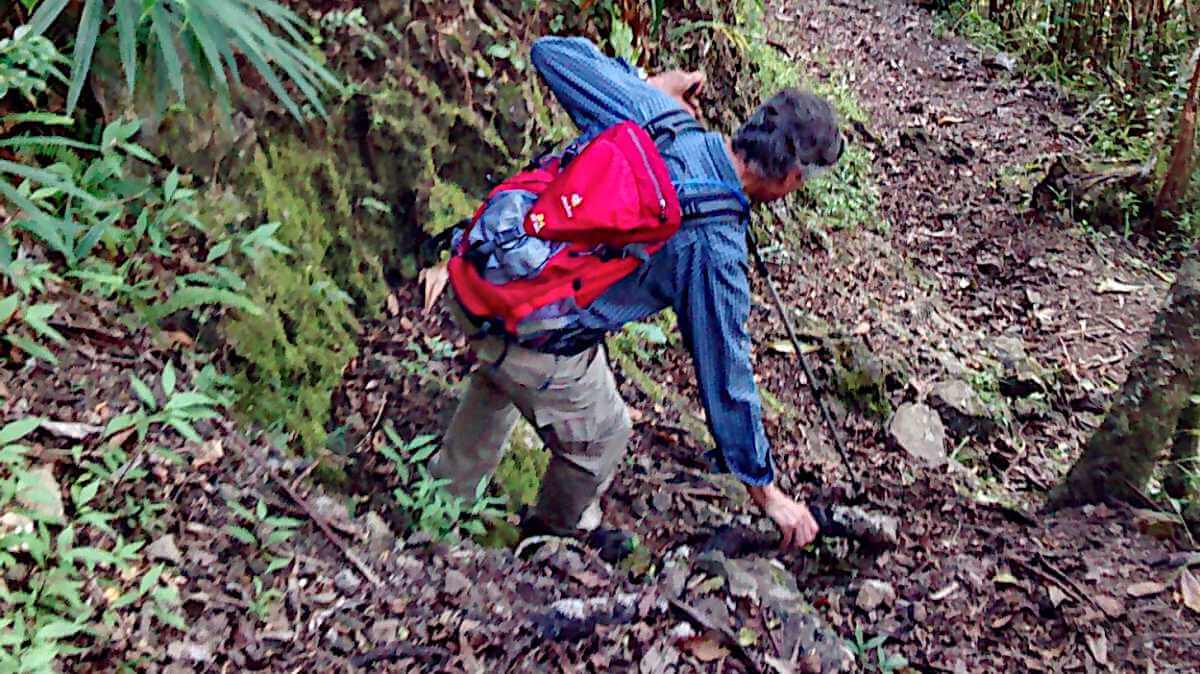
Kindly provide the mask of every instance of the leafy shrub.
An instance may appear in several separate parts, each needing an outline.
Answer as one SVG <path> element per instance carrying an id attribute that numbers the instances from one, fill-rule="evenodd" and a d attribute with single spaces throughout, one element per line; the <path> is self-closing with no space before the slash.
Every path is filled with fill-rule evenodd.
<path id="1" fill-rule="evenodd" d="M 278 143 L 256 154 L 244 191 L 258 200 L 250 205 L 271 224 L 270 236 L 283 252 L 248 261 L 246 295 L 249 301 L 263 309 L 261 315 L 242 313 L 228 320 L 224 336 L 233 351 L 234 384 L 240 396 L 239 409 L 251 419 L 296 433 L 301 447 L 310 452 L 324 447 L 331 392 L 341 380 L 343 368 L 358 353 L 355 344 L 359 324 L 356 311 L 368 312 L 382 300 L 384 292 L 375 239 L 362 229 L 366 220 L 352 206 L 351 188 L 356 175 L 336 162 L 332 151 L 316 151 L 294 139 Z M 225 240 L 230 232 L 214 232 L 214 239 Z M 236 232 L 236 221 L 226 226 Z"/>
<path id="2" fill-rule="evenodd" d="M 482 537 L 487 532 L 484 523 L 487 518 L 499 518 L 505 514 L 500 508 L 505 499 L 486 496 L 488 481 L 483 479 L 477 487 L 472 502 L 451 495 L 445 488 L 449 481 L 433 479 L 424 465 L 437 449 L 433 435 L 421 435 L 404 442 L 389 424 L 385 429 L 385 433 L 394 446 L 382 445 L 379 451 L 394 463 L 401 483 L 394 493 L 397 503 L 416 529 L 427 532 L 440 539 L 458 540 L 464 533 Z"/>
<path id="3" fill-rule="evenodd" d="M 27 27 L 21 27 L 10 37 L 0 38 L 0 100 L 11 91 L 19 92 L 31 105 L 36 105 L 37 96 L 46 90 L 50 81 L 57 80 L 66 83 L 67 79 L 58 67 L 68 61 L 49 40 L 41 36 L 29 36 Z"/>
<path id="4" fill-rule="evenodd" d="M 103 464 L 93 464 L 69 483 L 69 519 L 55 511 L 61 498 L 48 466 L 34 467 L 26 456 L 30 449 L 19 442 L 41 424 L 41 418 L 31 417 L 9 423 L 0 429 L 0 532 L 0 571 L 7 582 L 0 584 L 0 604 L 6 608 L 0 619 L 0 672 L 55 673 L 55 661 L 64 656 L 86 652 L 78 643 L 97 638 L 117 622 L 117 611 L 141 601 L 158 622 L 181 629 L 187 629 L 176 609 L 180 601 L 176 590 L 164 576 L 165 565 L 147 566 L 140 552 L 144 541 L 128 539 L 112 525 L 140 510 L 143 504 L 114 509 L 104 504 L 101 490 L 129 460 L 118 447 L 102 451 Z M 95 587 L 107 598 L 99 607 L 87 595 Z M 133 569 L 145 566 L 146 570 L 139 579 Z"/>

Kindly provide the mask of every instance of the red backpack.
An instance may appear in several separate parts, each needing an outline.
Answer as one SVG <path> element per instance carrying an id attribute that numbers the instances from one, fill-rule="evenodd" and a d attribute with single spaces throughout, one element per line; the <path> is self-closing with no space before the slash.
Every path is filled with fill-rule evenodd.
<path id="1" fill-rule="evenodd" d="M 680 133 L 703 130 L 688 114 L 675 110 L 642 126 L 627 120 L 604 130 L 590 140 L 581 139 L 582 149 L 575 153 L 572 149 L 510 177 L 492 190 L 452 249 L 449 265 L 450 280 L 459 303 L 472 315 L 514 336 L 521 321 L 539 309 L 571 298 L 577 307 L 585 307 L 659 250 L 681 226 L 681 204 L 661 150 Z M 517 238 L 555 242 L 545 263 L 528 276 L 497 283 L 487 280 L 478 251 L 472 249 L 471 230 L 500 195 L 516 189 L 537 197 L 525 213 Z"/>

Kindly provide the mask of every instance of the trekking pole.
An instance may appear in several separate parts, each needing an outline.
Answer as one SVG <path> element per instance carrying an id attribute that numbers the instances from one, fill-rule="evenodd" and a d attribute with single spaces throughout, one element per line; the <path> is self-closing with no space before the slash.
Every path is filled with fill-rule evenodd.
<path id="1" fill-rule="evenodd" d="M 853 469 L 837 428 L 821 394 L 823 388 L 808 365 L 803 355 L 803 350 L 794 328 L 790 317 L 781 299 L 759 250 L 757 240 L 750 227 L 747 227 L 747 234 L 756 267 L 766 283 L 773 301 L 784 324 L 790 340 L 795 350 L 796 359 L 800 362 L 813 396 L 822 414 L 824 420 L 833 438 L 835 446 L 848 474 L 854 494 L 851 499 L 861 496 L 861 486 Z"/>

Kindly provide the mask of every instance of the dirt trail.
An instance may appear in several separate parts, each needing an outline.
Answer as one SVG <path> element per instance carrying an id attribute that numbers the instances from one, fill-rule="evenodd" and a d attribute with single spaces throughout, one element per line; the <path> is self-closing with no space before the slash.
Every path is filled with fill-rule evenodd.
<path id="1" fill-rule="evenodd" d="M 1094 508 L 1033 520 L 1020 509 L 1037 503 L 1090 432 L 1159 305 L 1171 278 L 1146 253 L 1116 238 L 1090 235 L 1029 208 L 1028 191 L 1047 158 L 1075 143 L 1059 129 L 1064 107 L 1053 91 L 983 64 L 985 54 L 960 41 L 935 38 L 931 15 L 903 2 L 777 2 L 768 8 L 774 39 L 795 54 L 822 54 L 825 63 L 849 69 L 871 122 L 854 137 L 872 148 L 887 228 L 832 232 L 828 249 L 811 242 L 788 242 L 792 254 L 773 267 L 788 303 L 868 348 L 878 369 L 904 373 L 884 380 L 882 397 L 889 406 L 922 401 L 942 382 L 960 379 L 984 394 L 994 427 L 975 437 L 952 430 L 947 448 L 956 460 L 932 469 L 887 442 L 886 419 L 852 405 L 838 409 L 872 508 L 897 516 L 904 525 L 897 549 L 873 552 L 838 544 L 798 556 L 754 555 L 731 561 L 696 555 L 720 525 L 765 526 L 744 504 L 744 492 L 725 477 L 710 475 L 686 417 L 699 415 L 688 356 L 676 345 L 639 365 L 660 391 L 621 371 L 622 389 L 638 420 L 635 447 L 606 500 L 608 523 L 636 530 L 646 543 L 630 570 L 610 570 L 580 551 L 544 551 L 525 563 L 503 551 L 453 550 L 409 539 L 378 560 L 392 586 L 410 588 L 401 623 L 443 664 L 524 662 L 517 670 L 576 666 L 625 671 L 748 669 L 734 646 L 703 632 L 680 638 L 696 622 L 667 603 L 668 598 L 702 608 L 710 620 L 746 637 L 751 655 L 788 658 L 794 643 L 813 643 L 812 614 L 842 637 L 885 635 L 888 653 L 903 653 L 919 671 L 974 672 L 1170 668 L 1196 672 L 1194 622 L 1180 602 L 1176 544 L 1141 534 L 1135 512 Z M 365 427 L 380 406 L 405 436 L 442 429 L 467 363 L 420 356 L 441 344 L 462 341 L 442 315 L 422 315 L 416 284 L 398 288 L 389 319 L 369 328 L 338 405 Z M 757 279 L 758 299 L 751 321 L 761 387 L 774 398 L 766 419 L 782 475 L 802 493 L 837 499 L 845 480 L 792 358 L 772 347 L 784 334 Z M 568 598 L 596 600 L 584 621 L 565 624 L 547 607 Z M 387 469 L 367 461 L 362 478 L 388 482 Z M 769 586 L 796 600 L 781 606 L 763 596 Z M 399 652 L 397 672 L 415 662 L 412 652 Z M 434 615 L 443 626 L 415 628 Z"/>

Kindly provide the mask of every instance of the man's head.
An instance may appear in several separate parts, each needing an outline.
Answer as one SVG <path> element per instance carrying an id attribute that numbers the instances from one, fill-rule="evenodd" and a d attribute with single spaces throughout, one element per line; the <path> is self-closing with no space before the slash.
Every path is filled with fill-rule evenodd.
<path id="1" fill-rule="evenodd" d="M 760 105 L 731 138 L 731 147 L 741 164 L 741 176 L 747 196 L 757 201 L 769 201 L 780 198 L 801 187 L 803 183 L 836 163 L 844 150 L 844 140 L 838 128 L 836 115 L 827 101 L 810 93 L 792 89 L 784 89 Z"/>

